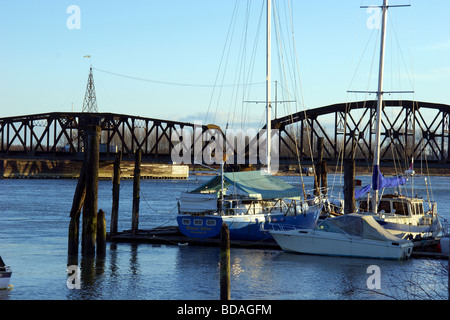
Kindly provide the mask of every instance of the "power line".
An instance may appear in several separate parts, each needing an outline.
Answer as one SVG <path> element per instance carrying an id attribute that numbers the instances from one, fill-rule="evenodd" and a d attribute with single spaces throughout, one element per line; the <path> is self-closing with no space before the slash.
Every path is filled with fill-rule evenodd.
<path id="1" fill-rule="evenodd" d="M 190 87 L 202 87 L 206 88 L 221 87 L 233 87 L 251 85 L 257 85 L 264 84 L 263 82 L 259 83 L 246 84 L 224 85 L 220 85 L 198 84 L 191 84 L 183 83 L 171 82 L 155 80 L 137 77 L 126 75 L 121 74 L 96 68 L 93 68 L 94 70 L 109 74 L 134 80 L 147 82 L 156 84 L 165 85 L 175 86 Z"/>

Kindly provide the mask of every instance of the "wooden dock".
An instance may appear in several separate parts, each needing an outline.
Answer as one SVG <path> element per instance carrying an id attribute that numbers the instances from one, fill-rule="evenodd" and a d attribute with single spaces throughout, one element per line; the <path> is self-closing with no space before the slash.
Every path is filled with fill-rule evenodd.
<path id="1" fill-rule="evenodd" d="M 179 245 L 211 246 L 219 247 L 221 242 L 220 238 L 195 239 L 184 236 L 176 226 L 162 227 L 149 230 L 143 230 L 139 229 L 138 233 L 134 236 L 130 230 L 126 230 L 118 233 L 112 236 L 108 233 L 107 238 L 109 242 L 124 243 L 147 243 L 156 244 Z M 241 241 L 231 240 L 231 247 L 259 249 L 269 249 L 282 250 L 275 241 L 261 241 L 257 242 L 251 241 Z"/>
<path id="2" fill-rule="evenodd" d="M 141 230 L 135 235 L 132 234 L 131 230 L 127 230 L 120 232 L 113 236 L 108 233 L 107 238 L 109 242 L 122 243 L 143 243 L 158 244 L 175 245 L 210 246 L 219 247 L 221 242 L 220 238 L 197 239 L 189 238 L 183 235 L 176 226 L 170 226 L 168 227 L 162 227 L 149 230 Z M 425 239 L 414 242 L 414 247 L 412 255 L 413 258 L 446 259 L 450 258 L 448 254 L 443 253 L 436 251 L 440 240 L 430 239 Z M 258 242 L 250 241 L 242 241 L 230 240 L 231 247 L 240 248 L 282 250 L 275 241 L 262 241 Z"/>

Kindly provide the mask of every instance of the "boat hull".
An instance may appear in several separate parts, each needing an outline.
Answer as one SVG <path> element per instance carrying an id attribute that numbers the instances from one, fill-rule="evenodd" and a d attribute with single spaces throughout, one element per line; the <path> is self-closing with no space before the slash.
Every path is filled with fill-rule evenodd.
<path id="1" fill-rule="evenodd" d="M 271 224 L 291 225 L 301 228 L 313 228 L 317 223 L 321 210 L 318 209 L 304 214 L 289 216 L 285 216 L 282 214 L 262 214 L 234 215 L 226 216 L 214 215 L 192 216 L 183 214 L 179 215 L 177 219 L 180 231 L 186 236 L 192 238 L 206 238 L 219 236 L 220 230 L 222 223 L 226 223 L 229 229 L 231 240 L 250 241 L 274 241 L 270 233 L 264 230 L 270 228 Z M 207 224 L 215 226 L 207 229 Z M 194 220 L 197 225 L 194 228 Z M 188 220 L 193 221 L 189 224 Z M 212 222 L 215 219 L 215 223 Z"/>
<path id="2" fill-rule="evenodd" d="M 284 251 L 297 253 L 321 255 L 383 259 L 401 260 L 408 259 L 411 255 L 413 247 L 413 243 L 397 243 L 390 241 L 382 241 L 368 240 L 341 234 L 331 234 L 327 233 L 324 237 L 323 232 L 312 230 L 291 230 L 287 231 L 273 231 L 269 232 Z"/>
<path id="3" fill-rule="evenodd" d="M 431 225 L 413 225 L 411 224 L 398 222 L 394 220 L 385 219 L 375 216 L 375 220 L 384 228 L 392 234 L 400 238 L 404 238 L 409 237 L 413 238 L 420 237 L 436 237 L 439 233 L 441 229 L 441 226 L 438 218 L 436 217 Z"/>
<path id="4" fill-rule="evenodd" d="M 10 280 L 12 273 L 12 271 L 10 267 L 3 267 L 1 271 L 0 269 L 0 289 L 8 289 L 9 287 Z"/>
<path id="5" fill-rule="evenodd" d="M 219 235 L 221 228 L 223 222 L 221 217 L 217 215 L 209 215 L 197 216 L 184 214 L 177 217 L 177 221 L 179 229 L 185 236 L 192 238 L 200 238 L 198 239 L 215 237 Z"/>

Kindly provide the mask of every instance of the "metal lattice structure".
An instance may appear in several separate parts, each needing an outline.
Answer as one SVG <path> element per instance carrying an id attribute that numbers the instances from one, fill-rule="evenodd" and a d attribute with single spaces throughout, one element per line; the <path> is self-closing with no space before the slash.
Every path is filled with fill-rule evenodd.
<path id="1" fill-rule="evenodd" d="M 56 112 L 50 113 L 0 118 L 0 157 L 45 158 L 60 157 L 82 159 L 83 145 L 83 132 L 88 124 L 100 125 L 102 131 L 100 152 L 102 157 L 112 157 L 117 150 L 122 150 L 124 158 L 133 158 L 133 154 L 138 148 L 142 149 L 143 160 L 166 163 L 170 163 L 175 143 L 171 141 L 172 134 L 184 129 L 190 132 L 191 141 L 186 144 L 193 146 L 195 124 L 181 122 L 109 113 L 69 113 Z M 305 163 L 312 162 L 317 155 L 315 146 L 319 137 L 324 137 L 323 159 L 334 164 L 350 156 L 353 135 L 357 140 L 356 160 L 370 163 L 373 159 L 373 125 L 375 117 L 376 101 L 342 103 L 308 110 L 272 120 L 272 128 L 279 129 L 280 164 L 297 164 L 299 160 Z M 450 164 L 450 105 L 408 101 L 384 101 L 381 140 L 381 157 L 384 162 L 399 160 L 409 162 L 411 158 L 418 159 L 426 157 L 429 163 Z M 202 130 L 206 130 L 207 126 L 201 126 Z M 192 153 L 191 164 L 195 160 Z M 202 142 L 202 151 L 206 143 Z"/>
<path id="2" fill-rule="evenodd" d="M 280 129 L 280 136 L 281 156 L 285 158 L 296 158 L 298 154 L 302 160 L 311 160 L 314 155 L 314 147 L 312 149 L 312 158 L 310 146 L 314 146 L 320 136 L 324 138 L 323 157 L 329 161 L 336 162 L 340 159 L 350 157 L 353 136 L 357 141 L 356 160 L 373 161 L 374 135 L 374 124 L 377 101 L 373 100 L 336 104 L 300 112 L 274 120 L 272 126 Z M 450 105 L 413 101 L 399 101 L 389 100 L 384 102 L 382 116 L 381 149 L 381 158 L 385 161 L 391 161 L 395 158 L 407 161 L 424 157 L 433 162 L 450 163 L 449 147 L 450 143 L 449 125 L 450 115 Z"/>
<path id="3" fill-rule="evenodd" d="M 93 113 L 98 113 L 97 101 L 96 97 L 94 81 L 92 69 L 92 67 L 91 66 L 86 89 L 86 91 L 84 99 L 82 108 L 82 112 Z"/>
<path id="4" fill-rule="evenodd" d="M 84 149 L 83 134 L 88 125 L 99 125 L 102 131 L 100 151 L 103 157 L 112 157 L 118 150 L 122 150 L 124 158 L 134 158 L 134 152 L 139 148 L 143 150 L 143 159 L 153 161 L 170 162 L 170 157 L 174 144 L 171 140 L 172 133 L 183 128 L 193 130 L 194 124 L 110 113 L 69 113 L 53 112 L 55 113 L 38 114 L 4 118 L 0 119 L 0 157 L 14 157 L 33 158 L 46 157 L 82 158 L 82 153 Z"/>

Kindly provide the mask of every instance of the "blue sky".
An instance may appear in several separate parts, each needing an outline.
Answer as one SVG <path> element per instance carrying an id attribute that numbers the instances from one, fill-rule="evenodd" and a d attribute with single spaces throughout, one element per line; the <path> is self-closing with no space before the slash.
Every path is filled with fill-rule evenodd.
<path id="1" fill-rule="evenodd" d="M 257 54 L 253 60 L 251 55 L 263 0 L 244 1 L 226 0 L 98 0 L 80 1 L 32 0 L 10 1 L 0 0 L 0 29 L 1 34 L 0 67 L 0 117 L 60 111 L 81 111 L 90 64 L 94 67 L 94 75 L 99 111 L 120 113 L 173 120 L 223 123 L 230 120 L 230 112 L 234 112 L 235 123 L 246 117 L 259 121 L 263 115 L 264 104 L 244 104 L 243 99 L 263 100 L 265 75 L 263 38 L 258 41 Z M 359 5 L 378 5 L 382 0 L 291 0 L 298 65 L 294 61 L 292 70 L 298 71 L 301 82 L 301 92 L 282 97 L 295 100 L 299 103 L 294 107 L 279 106 L 278 115 L 335 103 L 364 99 L 364 95 L 349 95 L 346 90 L 376 90 L 376 71 L 378 67 L 377 30 L 368 28 L 367 21 L 374 15 Z M 389 97 L 450 104 L 450 0 L 390 0 L 391 4 L 412 4 L 407 8 L 390 8 L 386 61 L 385 90 L 415 90 L 415 94 Z M 274 44 L 273 80 L 280 83 L 280 101 L 286 88 L 294 86 L 283 82 L 284 76 L 279 73 L 277 50 Z M 72 16 L 66 9 L 73 4 L 80 8 L 80 29 L 68 29 L 67 22 Z M 245 60 L 239 58 L 246 8 L 250 10 Z M 248 82 L 254 83 L 248 94 L 235 93 L 232 84 Z M 280 23 L 286 22 L 287 0 L 277 0 L 277 10 L 283 18 Z M 233 33 L 228 33 L 233 12 L 237 12 Z M 226 85 L 213 88 L 214 83 Z M 90 54 L 92 59 L 82 58 Z M 246 70 L 240 68 L 243 62 Z"/>

